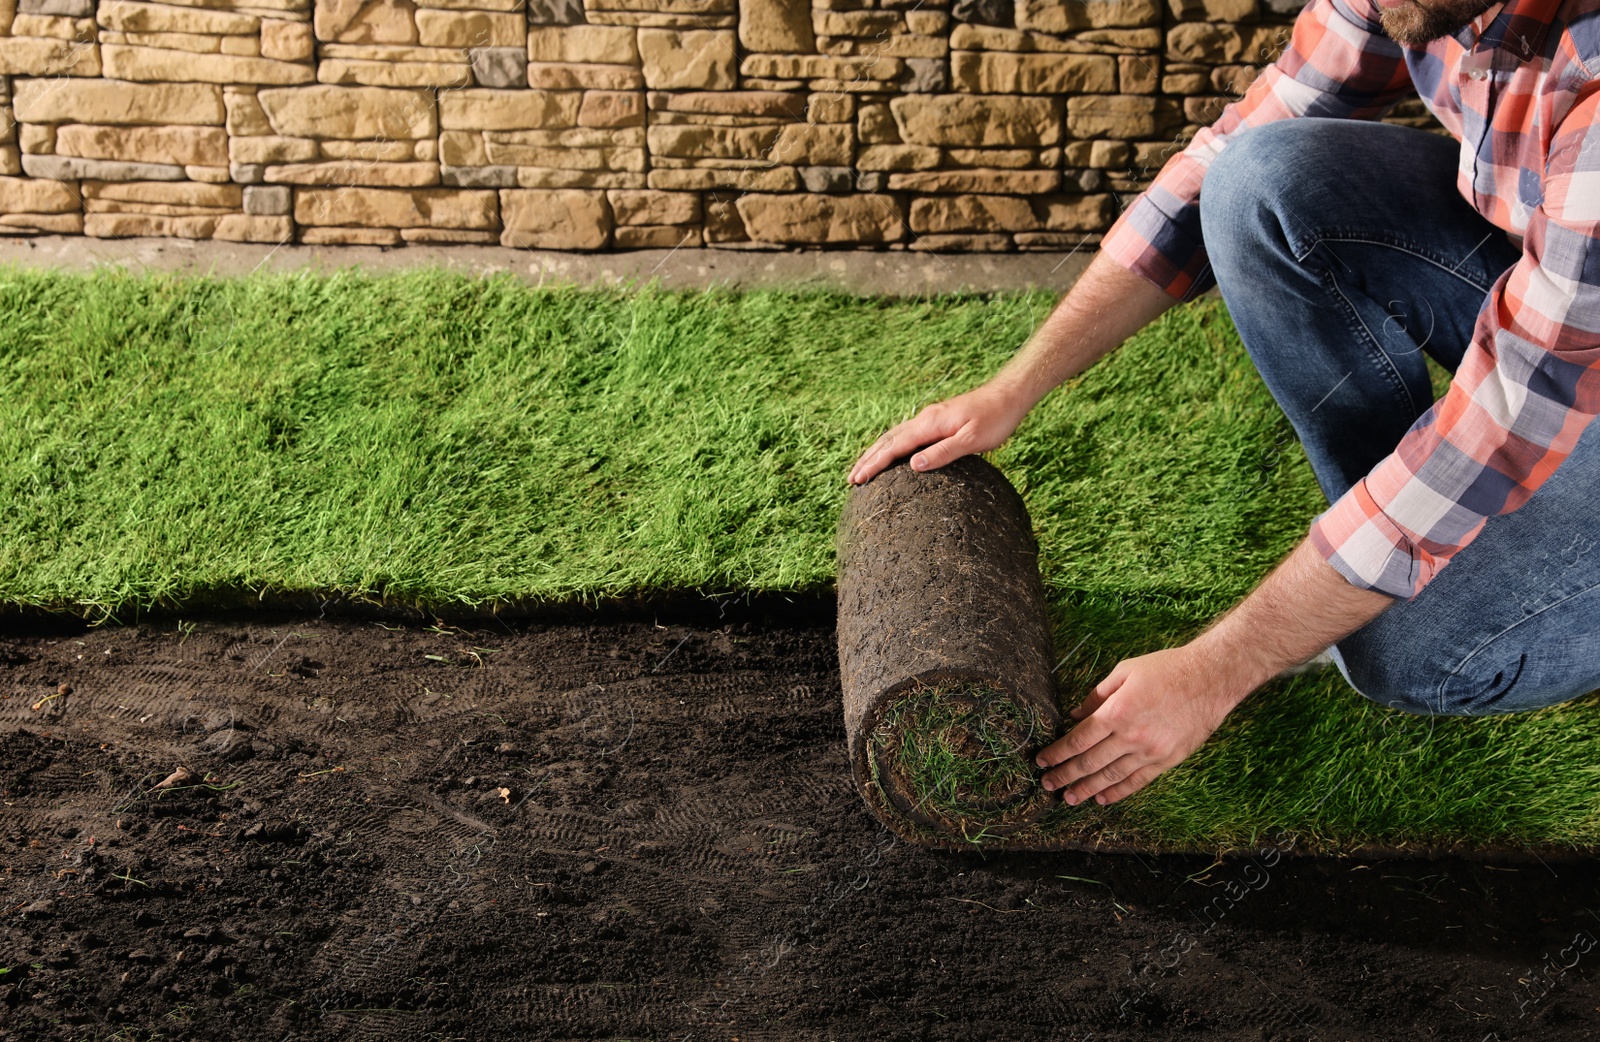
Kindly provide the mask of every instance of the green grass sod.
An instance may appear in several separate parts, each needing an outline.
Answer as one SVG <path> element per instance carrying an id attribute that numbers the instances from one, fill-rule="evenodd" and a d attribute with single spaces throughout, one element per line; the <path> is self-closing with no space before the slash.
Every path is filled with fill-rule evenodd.
<path id="1" fill-rule="evenodd" d="M 276 274 L 229 280 L 101 271 L 88 276 L 0 268 L 0 606 L 70 611 L 109 621 L 220 592 L 337 592 L 441 608 L 598 599 L 656 591 L 820 591 L 832 586 L 834 532 L 850 462 L 885 427 L 990 375 L 1055 303 L 1048 293 L 876 300 L 824 293 L 534 290 L 507 276 L 478 280 L 433 269 L 380 278 L 351 272 Z M 1182 640 L 1246 592 L 1299 538 L 1323 503 L 1293 433 L 1254 372 L 1220 302 L 1200 301 L 1172 309 L 1118 352 L 1050 396 L 993 458 L 1021 489 L 1036 524 L 1069 706 L 1119 658 Z M 1600 841 L 1600 721 L 1594 696 L 1537 712 L 1485 719 L 1419 718 L 1369 705 L 1330 670 L 1268 685 L 1243 703 L 1210 743 L 1141 792 L 1107 808 L 1062 808 L 1062 813 L 1105 813 L 1124 835 L 1201 849 L 1253 843 L 1282 828 L 1306 851 L 1366 844 L 1589 845 Z"/>

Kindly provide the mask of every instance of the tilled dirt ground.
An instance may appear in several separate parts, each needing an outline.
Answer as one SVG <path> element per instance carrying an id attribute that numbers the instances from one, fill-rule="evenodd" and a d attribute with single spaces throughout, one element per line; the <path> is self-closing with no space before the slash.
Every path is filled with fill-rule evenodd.
<path id="1" fill-rule="evenodd" d="M 260 615 L 104 629 L 7 627 L 0 650 L 0 1038 L 23 1040 L 549 1039 L 794 1040 L 1450 1039 L 1474 1042 L 1600 1037 L 1600 872 L 1593 861 L 1309 859 L 1283 840 L 1247 858 L 1067 854 L 1000 857 L 918 851 L 872 821 L 848 780 L 833 631 L 825 622 L 509 624 L 477 629 Z"/>

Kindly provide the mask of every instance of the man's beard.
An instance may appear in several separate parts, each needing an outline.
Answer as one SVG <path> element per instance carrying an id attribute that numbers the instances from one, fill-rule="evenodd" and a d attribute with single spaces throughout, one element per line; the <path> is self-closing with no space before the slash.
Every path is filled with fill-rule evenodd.
<path id="1" fill-rule="evenodd" d="M 1402 46 L 1420 49 L 1430 42 L 1455 33 L 1469 24 L 1499 0 L 1441 0 L 1436 4 L 1423 6 L 1416 0 L 1408 0 L 1404 7 L 1390 9 L 1377 5 L 1381 24 L 1386 34 Z"/>

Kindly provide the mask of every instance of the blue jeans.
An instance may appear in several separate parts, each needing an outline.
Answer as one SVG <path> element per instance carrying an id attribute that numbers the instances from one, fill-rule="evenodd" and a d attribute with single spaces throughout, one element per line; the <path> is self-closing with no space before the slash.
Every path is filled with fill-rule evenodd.
<path id="1" fill-rule="evenodd" d="M 1455 188 L 1459 142 L 1427 131 L 1366 121 L 1298 116 L 1242 130 L 1213 161 L 1202 184 L 1200 216 L 1213 276 L 1250 357 L 1299 436 L 1317 480 L 1330 504 L 1388 454 L 1433 400 L 1424 353 L 1455 373 L 1492 283 L 1521 256 L 1509 238 L 1470 207 Z M 1488 519 L 1480 534 L 1411 600 L 1400 601 L 1330 650 L 1336 666 L 1358 692 L 1377 703 L 1420 714 L 1481 715 L 1521 711 L 1563 702 L 1600 688 L 1600 421 L 1588 426 L 1572 454 L 1519 510 Z"/>

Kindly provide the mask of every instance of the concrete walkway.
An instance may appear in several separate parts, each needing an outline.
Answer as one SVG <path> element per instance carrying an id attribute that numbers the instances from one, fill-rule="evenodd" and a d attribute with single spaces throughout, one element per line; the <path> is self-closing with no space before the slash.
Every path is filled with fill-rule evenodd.
<path id="1" fill-rule="evenodd" d="M 941 254 L 903 250 L 818 250 L 660 249 L 587 254 L 471 245 L 402 247 L 269 245 L 166 238 L 101 239 L 82 236 L 0 237 L 0 263 L 83 271 L 104 264 L 130 269 L 232 276 L 259 270 L 337 269 L 354 265 L 373 272 L 396 271 L 430 263 L 475 274 L 512 270 L 532 284 L 615 285 L 656 280 L 665 288 L 827 287 L 854 293 L 892 296 L 961 291 L 985 292 L 1033 288 L 1063 294 L 1087 266 L 1098 246 L 1090 245 L 1074 251 L 1000 254 Z"/>

